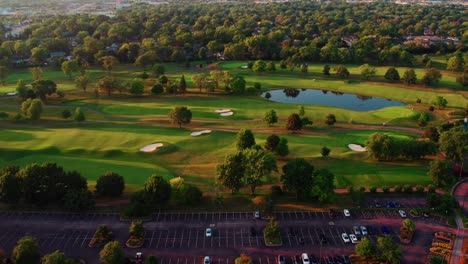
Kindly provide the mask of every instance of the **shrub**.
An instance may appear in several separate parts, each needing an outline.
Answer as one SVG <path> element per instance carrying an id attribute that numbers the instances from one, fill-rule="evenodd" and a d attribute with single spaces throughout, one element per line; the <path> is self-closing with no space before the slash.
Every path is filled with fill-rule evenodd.
<path id="1" fill-rule="evenodd" d="M 402 186 L 398 185 L 397 184 L 394 188 L 394 192 L 397 193 L 403 192 L 402 191 Z"/>
<path id="2" fill-rule="evenodd" d="M 64 109 L 66 110 L 63 110 L 61 114 L 62 118 L 66 119 L 70 117 L 72 116 L 70 115 L 72 115 L 70 110 L 68 109 Z"/>
<path id="3" fill-rule="evenodd" d="M 413 187 L 410 185 L 407 184 L 403 186 L 402 191 L 402 192 L 407 193 L 412 193 L 413 191 Z"/>
<path id="4" fill-rule="evenodd" d="M 362 193 L 366 191 L 366 187 L 361 186 L 359 189 L 359 193 L 360 192 Z"/>
<path id="5" fill-rule="evenodd" d="M 163 93 L 164 89 L 164 86 L 162 84 L 158 83 L 154 85 L 153 86 L 151 90 L 151 93 L 154 94 L 159 94 Z"/>
<path id="6" fill-rule="evenodd" d="M 426 187 L 428 188 L 427 191 L 429 193 L 435 193 L 436 188 L 435 185 L 431 184 L 430 184 Z"/>
<path id="7" fill-rule="evenodd" d="M 377 191 L 377 187 L 370 187 L 370 193 L 376 193 Z"/>
<path id="8" fill-rule="evenodd" d="M 354 191 L 353 186 L 348 186 L 346 189 L 348 194 L 352 194 Z"/>
<path id="9" fill-rule="evenodd" d="M 416 103 L 420 104 L 421 103 L 421 99 L 419 98 L 417 98 Z"/>
<path id="10" fill-rule="evenodd" d="M 382 189 L 383 193 L 389 193 L 390 192 L 390 188 L 387 186 L 383 186 Z"/>
<path id="11" fill-rule="evenodd" d="M 424 186 L 420 185 L 417 185 L 416 188 L 416 193 L 421 193 L 419 194 L 424 193 Z"/>
<path id="12" fill-rule="evenodd" d="M 145 70 L 142 74 L 141 73 L 139 77 L 144 80 L 145 79 L 149 78 L 148 72 L 147 74 Z"/>
<path id="13" fill-rule="evenodd" d="M 432 112 L 434 111 L 434 106 L 429 106 L 428 110 Z"/>

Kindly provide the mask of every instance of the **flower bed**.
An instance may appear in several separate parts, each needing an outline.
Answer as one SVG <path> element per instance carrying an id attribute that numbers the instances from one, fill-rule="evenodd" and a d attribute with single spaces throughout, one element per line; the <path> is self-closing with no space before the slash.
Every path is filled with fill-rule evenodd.
<path id="1" fill-rule="evenodd" d="M 444 239 L 449 240 L 454 240 L 456 236 L 452 233 L 439 231 L 435 233 L 435 237 Z"/>
<path id="2" fill-rule="evenodd" d="M 131 224 L 129 232 L 130 236 L 128 240 L 126 242 L 126 246 L 130 248 L 138 248 L 142 246 L 143 246 L 144 241 L 145 233 L 142 222 L 140 221 L 135 221 Z"/>
<path id="3" fill-rule="evenodd" d="M 452 249 L 452 245 L 450 244 L 445 243 L 441 242 L 433 242 L 432 245 L 432 247 L 436 247 L 443 248 L 451 250 Z"/>
<path id="4" fill-rule="evenodd" d="M 143 247 L 144 239 L 143 237 L 139 237 L 131 236 L 126 242 L 126 246 L 130 248 L 140 248 L 142 245 Z"/>
<path id="5" fill-rule="evenodd" d="M 411 242 L 414 232 L 412 232 L 407 229 L 403 227 L 401 227 L 400 230 L 400 235 L 399 237 L 401 242 L 407 244 Z"/>
<path id="6" fill-rule="evenodd" d="M 108 229 L 106 225 L 100 225 L 96 230 L 96 231 L 93 236 L 88 245 L 90 247 L 100 247 L 105 245 L 105 244 L 113 239 L 113 233 Z"/>

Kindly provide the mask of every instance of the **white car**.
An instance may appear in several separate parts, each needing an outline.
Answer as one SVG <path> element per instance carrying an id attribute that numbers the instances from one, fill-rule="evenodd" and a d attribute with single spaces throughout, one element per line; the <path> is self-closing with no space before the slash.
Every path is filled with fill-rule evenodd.
<path id="1" fill-rule="evenodd" d="M 351 234 L 349 236 L 351 240 L 352 243 L 354 244 L 358 243 L 358 240 L 356 236 L 357 235 Z"/>
<path id="2" fill-rule="evenodd" d="M 210 257 L 209 256 L 205 256 L 204 259 L 203 264 L 210 264 Z"/>
<path id="3" fill-rule="evenodd" d="M 400 210 L 398 211 L 400 215 L 402 218 L 406 218 L 407 216 L 405 211 L 404 210 Z"/>
<path id="4" fill-rule="evenodd" d="M 360 226 L 361 231 L 362 235 L 368 235 L 368 232 L 366 227 L 364 226 Z"/>
<path id="5" fill-rule="evenodd" d="M 341 235 L 344 242 L 345 243 L 349 243 L 350 241 L 350 239 L 347 233 L 342 233 L 342 235 Z"/>
<path id="6" fill-rule="evenodd" d="M 346 217 L 350 217 L 350 211 L 348 209 L 344 209 L 343 212 L 345 216 Z"/>
<path id="7" fill-rule="evenodd" d="M 254 214 L 254 218 L 256 219 L 260 219 L 261 218 L 260 211 L 255 211 Z"/>
<path id="8" fill-rule="evenodd" d="M 211 237 L 212 236 L 212 232 L 211 228 L 206 228 L 206 233 L 205 231 L 206 237 Z"/>
<path id="9" fill-rule="evenodd" d="M 302 263 L 305 264 L 310 264 L 310 261 L 308 256 L 307 253 L 302 253 L 301 260 L 302 258 Z"/>

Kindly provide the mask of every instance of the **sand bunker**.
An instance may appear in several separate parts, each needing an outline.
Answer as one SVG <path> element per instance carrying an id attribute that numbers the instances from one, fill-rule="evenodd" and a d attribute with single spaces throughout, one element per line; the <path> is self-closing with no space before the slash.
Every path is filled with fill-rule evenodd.
<path id="1" fill-rule="evenodd" d="M 355 151 L 362 152 L 366 151 L 366 148 L 360 145 L 356 144 L 349 144 L 348 146 L 351 150 Z"/>
<path id="2" fill-rule="evenodd" d="M 11 96 L 13 96 L 17 94 L 17 93 L 15 90 L 14 92 L 10 92 L 6 93 L 6 95 Z"/>
<path id="3" fill-rule="evenodd" d="M 243 65 L 239 68 L 246 69 L 248 68 L 248 65 Z"/>
<path id="4" fill-rule="evenodd" d="M 151 144 L 139 149 L 140 151 L 145 152 L 152 152 L 156 150 L 158 148 L 163 146 L 163 144 L 161 143 L 153 143 L 155 144 Z"/>
<path id="5" fill-rule="evenodd" d="M 216 109 L 215 111 L 216 113 L 220 113 L 231 112 L 231 109 Z"/>
<path id="6" fill-rule="evenodd" d="M 196 131 L 191 133 L 190 135 L 193 136 L 198 136 L 204 134 L 208 134 L 212 132 L 211 130 L 204 130 L 200 131 Z"/>
<path id="7" fill-rule="evenodd" d="M 235 113 L 231 111 L 227 112 L 220 113 L 220 116 L 231 116 Z"/>

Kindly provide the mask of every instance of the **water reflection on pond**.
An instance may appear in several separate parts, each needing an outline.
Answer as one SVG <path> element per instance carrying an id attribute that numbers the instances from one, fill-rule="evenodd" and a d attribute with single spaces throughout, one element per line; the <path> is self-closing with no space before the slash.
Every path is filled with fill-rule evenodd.
<path id="1" fill-rule="evenodd" d="M 264 92 L 261 96 L 272 101 L 286 103 L 305 104 L 331 106 L 356 111 L 370 111 L 392 106 L 404 106 L 405 104 L 401 102 L 367 96 L 337 92 L 325 90 L 305 89 L 285 88 L 287 89 L 281 89 Z"/>

